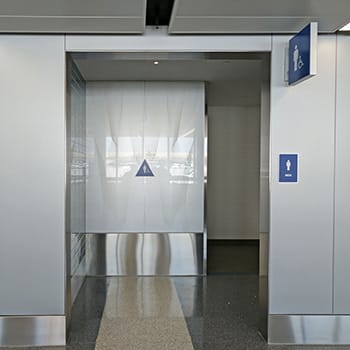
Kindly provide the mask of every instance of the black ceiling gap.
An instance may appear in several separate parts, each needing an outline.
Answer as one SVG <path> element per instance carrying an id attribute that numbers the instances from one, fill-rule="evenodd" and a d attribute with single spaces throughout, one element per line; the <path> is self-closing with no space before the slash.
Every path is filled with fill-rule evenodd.
<path id="1" fill-rule="evenodd" d="M 171 14 L 173 6 L 174 0 L 147 0 L 146 21 L 146 25 L 155 26 L 168 26 L 170 21 Z"/>

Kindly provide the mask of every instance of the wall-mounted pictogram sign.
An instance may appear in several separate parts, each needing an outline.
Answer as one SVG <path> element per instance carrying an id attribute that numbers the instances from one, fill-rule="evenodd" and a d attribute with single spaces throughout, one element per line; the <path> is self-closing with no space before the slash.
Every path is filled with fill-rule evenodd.
<path id="1" fill-rule="evenodd" d="M 148 163 L 145 159 L 141 165 L 136 175 L 136 177 L 145 177 L 154 176 L 154 175 Z"/>

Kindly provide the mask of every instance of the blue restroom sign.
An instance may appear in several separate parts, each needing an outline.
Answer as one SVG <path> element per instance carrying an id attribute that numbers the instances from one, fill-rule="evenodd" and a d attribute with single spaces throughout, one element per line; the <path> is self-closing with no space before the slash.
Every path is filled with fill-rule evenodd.
<path id="1" fill-rule="evenodd" d="M 148 163 L 145 159 L 141 165 L 136 175 L 136 177 L 147 177 L 154 176 L 154 175 Z"/>
<path id="2" fill-rule="evenodd" d="M 294 183 L 298 182 L 298 154 L 280 154 L 279 157 L 279 182 L 282 183 Z"/>
<path id="3" fill-rule="evenodd" d="M 317 69 L 317 22 L 312 22 L 297 34 L 289 41 L 288 58 L 288 81 L 289 85 L 293 85 L 313 76 L 316 75 Z"/>

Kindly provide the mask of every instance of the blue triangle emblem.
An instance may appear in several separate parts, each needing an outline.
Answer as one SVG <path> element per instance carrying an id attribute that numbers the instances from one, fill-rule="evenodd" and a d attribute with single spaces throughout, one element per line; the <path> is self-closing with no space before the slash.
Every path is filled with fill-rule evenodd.
<path id="1" fill-rule="evenodd" d="M 154 176 L 154 175 L 149 165 L 146 160 L 144 160 L 139 169 L 136 175 L 136 177 L 143 177 L 150 176 Z"/>

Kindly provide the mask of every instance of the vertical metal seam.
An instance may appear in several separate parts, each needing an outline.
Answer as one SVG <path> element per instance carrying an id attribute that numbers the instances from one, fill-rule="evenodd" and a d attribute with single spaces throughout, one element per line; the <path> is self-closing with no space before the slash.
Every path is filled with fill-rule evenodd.
<path id="1" fill-rule="evenodd" d="M 208 216 L 207 206 L 208 182 L 208 152 L 209 146 L 208 148 L 209 142 L 209 109 L 205 107 L 206 89 L 205 82 L 203 83 L 204 95 L 204 128 L 203 132 L 204 136 L 204 146 L 203 144 L 204 152 L 203 156 L 204 160 L 203 165 L 204 171 L 203 176 L 204 174 L 203 197 L 204 201 L 203 212 L 204 210 L 203 217 L 203 225 L 204 223 L 203 232 L 203 270 L 202 272 L 205 277 L 207 274 L 207 252 L 208 230 L 207 222 Z"/>
<path id="2" fill-rule="evenodd" d="M 268 256 L 267 260 L 268 264 L 267 271 L 268 278 L 267 287 L 267 316 L 269 316 L 270 308 L 270 287 L 271 265 L 272 267 L 271 259 L 272 251 L 271 247 L 272 243 L 272 209 L 272 188 L 273 168 L 272 163 L 274 160 L 272 143 L 273 139 L 272 126 L 273 128 L 272 119 L 272 105 L 273 107 L 272 98 L 272 80 L 274 57 L 274 35 L 271 35 L 271 48 L 270 61 L 269 92 L 269 176 L 268 183 L 269 205 L 269 213 L 268 217 L 269 221 L 268 244 Z M 267 339 L 269 339 L 269 319 L 268 317 L 267 332 Z"/>
<path id="3" fill-rule="evenodd" d="M 69 165 L 69 150 L 68 146 L 69 134 L 68 136 L 69 128 L 68 122 L 70 101 L 69 98 L 70 91 L 69 82 L 69 74 L 71 62 L 70 57 L 66 52 L 64 47 L 65 75 L 64 73 L 65 80 L 64 84 L 65 88 L 64 101 L 64 125 L 65 123 L 64 132 L 64 168 L 65 186 L 64 190 L 65 192 L 64 199 L 65 197 L 64 212 L 64 237 L 65 247 L 64 251 L 65 255 L 64 260 L 65 267 L 64 290 L 64 299 L 66 323 L 66 340 L 68 339 L 70 324 L 70 315 L 71 311 L 70 304 L 70 282 L 69 280 L 70 276 L 69 272 L 70 264 L 70 242 L 68 239 L 68 226 L 70 226 L 70 216 L 68 216 L 68 208 L 70 208 L 68 201 L 70 201 L 69 195 L 70 191 L 69 185 L 70 177 L 68 173 Z"/>
<path id="4" fill-rule="evenodd" d="M 332 257 L 332 315 L 335 311 L 335 246 L 336 236 L 335 238 L 336 228 L 336 155 L 337 157 L 336 150 L 337 146 L 336 142 L 337 138 L 336 132 L 337 122 L 337 80 L 338 66 L 337 68 L 338 60 L 338 35 L 336 35 L 335 48 L 335 75 L 334 80 L 335 84 L 334 97 L 334 122 L 333 139 L 334 143 L 333 148 L 333 245 L 332 250 L 333 248 Z"/>
<path id="5" fill-rule="evenodd" d="M 143 84 L 143 106 L 142 125 L 142 129 L 143 127 L 142 134 L 142 160 L 140 161 L 144 161 L 146 159 L 145 148 L 145 124 L 147 116 L 146 111 L 147 106 L 146 103 L 146 81 L 144 81 Z M 143 177 L 143 233 L 145 233 L 146 229 L 146 185 L 147 181 L 146 177 Z"/>

